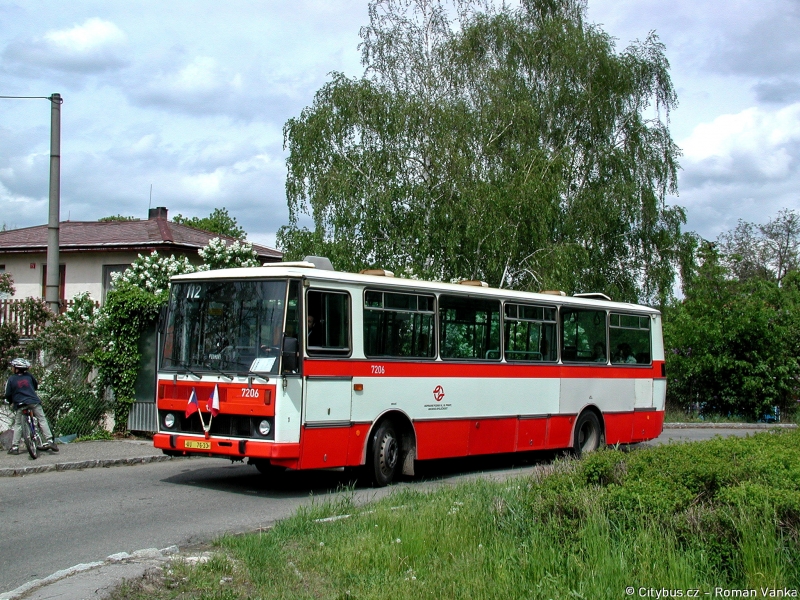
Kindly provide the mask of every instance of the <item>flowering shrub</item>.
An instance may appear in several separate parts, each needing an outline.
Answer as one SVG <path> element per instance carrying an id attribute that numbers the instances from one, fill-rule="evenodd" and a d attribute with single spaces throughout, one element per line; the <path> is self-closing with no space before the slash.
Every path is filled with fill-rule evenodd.
<path id="1" fill-rule="evenodd" d="M 96 325 L 97 343 L 92 359 L 98 370 L 98 377 L 96 383 L 96 394 L 98 398 L 104 397 L 105 390 L 109 388 L 113 391 L 114 399 L 113 404 L 115 431 L 124 431 L 127 427 L 128 414 L 135 399 L 135 385 L 139 370 L 141 355 L 139 344 L 142 336 L 149 334 L 162 306 L 168 298 L 165 288 L 156 294 L 123 280 L 116 288 L 109 293 Z"/>
<path id="2" fill-rule="evenodd" d="M 112 281 L 115 287 L 124 284 L 129 284 L 140 288 L 155 295 L 159 295 L 169 288 L 169 280 L 172 276 L 206 269 L 196 267 L 190 263 L 187 257 L 183 257 L 176 259 L 174 255 L 167 257 L 160 256 L 157 251 L 153 251 L 148 257 L 139 254 L 137 258 L 125 272 L 112 274 Z"/>
<path id="3" fill-rule="evenodd" d="M 262 265 L 258 259 L 258 254 L 253 248 L 251 243 L 245 242 L 235 241 L 228 246 L 222 238 L 212 238 L 206 247 L 198 251 L 208 269 L 221 269 L 243 267 L 257 267 Z"/>
<path id="4" fill-rule="evenodd" d="M 10 273 L 0 273 L 0 298 L 4 295 L 11 296 L 15 293 L 15 289 L 13 285 L 13 281 Z"/>
<path id="5" fill-rule="evenodd" d="M 87 291 L 74 297 L 73 301 L 65 312 L 52 320 L 28 346 L 30 353 L 38 358 L 36 367 L 40 374 L 39 394 L 50 425 L 56 435 L 73 434 L 86 435 L 94 432 L 102 427 L 102 422 L 108 407 L 103 394 L 98 394 L 94 388 L 91 375 L 93 366 L 92 356 L 97 344 L 96 328 L 97 312 L 95 304 Z"/>

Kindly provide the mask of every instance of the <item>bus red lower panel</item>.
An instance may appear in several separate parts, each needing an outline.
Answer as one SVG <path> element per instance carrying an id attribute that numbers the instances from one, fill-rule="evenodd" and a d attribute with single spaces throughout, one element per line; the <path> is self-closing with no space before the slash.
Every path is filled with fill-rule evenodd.
<path id="1" fill-rule="evenodd" d="M 469 444 L 469 455 L 480 455 L 498 453 L 509 453 L 515 451 L 518 418 L 505 418 L 485 419 L 470 421 Z"/>
<path id="2" fill-rule="evenodd" d="M 300 469 L 317 469 L 343 467 L 347 465 L 348 445 L 351 427 L 345 427 L 320 428 L 316 427 L 312 428 L 303 427 L 301 434 L 301 446 Z"/>
<path id="3" fill-rule="evenodd" d="M 574 422 L 576 417 L 573 415 L 553 415 L 548 418 L 547 439 L 546 448 L 551 449 L 557 449 L 570 447 Z"/>
<path id="4" fill-rule="evenodd" d="M 633 423 L 633 417 L 634 413 L 628 412 L 626 413 L 606 413 L 603 415 L 605 424 L 605 442 L 609 445 L 631 443 L 632 439 Z"/>
<path id="5" fill-rule="evenodd" d="M 425 460 L 524 451 L 569 448 L 576 415 L 552 415 L 532 418 L 497 418 L 417 421 L 413 423 L 416 439 L 416 459 Z M 154 444 L 156 448 L 193 454 L 268 459 L 274 464 L 291 468 L 308 469 L 336 468 L 362 465 L 372 423 L 356 423 L 349 426 L 302 428 L 300 443 L 280 443 L 247 439 L 223 439 L 159 433 L 154 436 Z M 607 413 L 603 415 L 606 443 L 610 445 L 633 443 L 656 438 L 663 430 L 664 412 L 650 409 L 623 413 Z"/>
<path id="6" fill-rule="evenodd" d="M 633 412 L 632 442 L 638 442 L 652 439 L 659 436 L 663 430 L 664 412 L 652 410 L 642 410 Z"/>
<path id="7" fill-rule="evenodd" d="M 429 459 L 447 458 L 467 456 L 469 448 L 470 424 L 474 425 L 474 420 L 437 420 L 435 421 L 418 421 L 414 423 L 417 440 L 417 458 L 424 460 Z"/>
<path id="8" fill-rule="evenodd" d="M 546 446 L 546 439 L 548 419 L 544 417 L 538 418 L 528 418 L 519 420 L 519 424 L 516 449 L 518 451 L 543 450 Z"/>
<path id="9" fill-rule="evenodd" d="M 371 423 L 360 423 L 352 425 L 350 429 L 347 450 L 347 457 L 346 462 L 347 466 L 358 466 L 363 464 L 362 460 L 364 456 L 367 439 L 370 429 Z"/>

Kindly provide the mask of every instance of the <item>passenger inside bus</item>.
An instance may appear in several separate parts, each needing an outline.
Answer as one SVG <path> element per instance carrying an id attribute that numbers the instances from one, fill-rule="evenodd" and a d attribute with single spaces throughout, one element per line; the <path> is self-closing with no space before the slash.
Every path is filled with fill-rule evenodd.
<path id="1" fill-rule="evenodd" d="M 605 345 L 601 342 L 596 342 L 593 348 L 592 357 L 592 361 L 595 362 L 606 363 Z"/>
<path id="2" fill-rule="evenodd" d="M 612 362 L 616 364 L 636 364 L 637 360 L 633 353 L 631 346 L 625 342 L 618 345 L 616 356 L 612 357 Z"/>
<path id="3" fill-rule="evenodd" d="M 315 318 L 313 315 L 309 314 L 307 317 L 307 336 L 310 340 L 312 336 L 316 322 Z"/>

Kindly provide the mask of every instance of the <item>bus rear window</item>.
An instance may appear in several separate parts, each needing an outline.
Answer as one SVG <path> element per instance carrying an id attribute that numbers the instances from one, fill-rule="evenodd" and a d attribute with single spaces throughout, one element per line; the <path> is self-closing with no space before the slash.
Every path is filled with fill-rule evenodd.
<path id="1" fill-rule="evenodd" d="M 651 364 L 650 327 L 650 318 L 647 316 L 619 314 L 611 313 L 610 318 L 610 328 L 609 335 L 611 351 L 611 364 Z"/>

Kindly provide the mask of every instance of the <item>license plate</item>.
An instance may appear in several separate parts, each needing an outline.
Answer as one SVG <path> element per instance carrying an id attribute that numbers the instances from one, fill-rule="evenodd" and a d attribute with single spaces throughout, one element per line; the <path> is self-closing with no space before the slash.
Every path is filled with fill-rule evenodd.
<path id="1" fill-rule="evenodd" d="M 193 441 L 189 440 L 184 442 L 184 448 L 188 449 L 192 449 L 211 450 L 211 442 L 205 441 Z"/>

